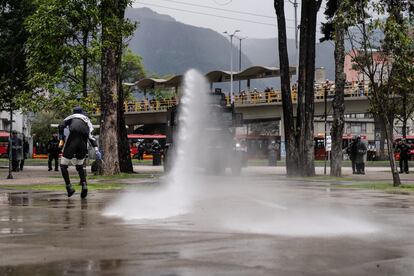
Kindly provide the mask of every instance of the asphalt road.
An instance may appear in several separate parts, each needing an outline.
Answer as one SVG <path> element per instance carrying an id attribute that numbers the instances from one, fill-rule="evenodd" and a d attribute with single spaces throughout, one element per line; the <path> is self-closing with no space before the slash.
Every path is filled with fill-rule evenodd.
<path id="1" fill-rule="evenodd" d="M 80 200 L 78 193 L 72 198 L 66 198 L 64 193 L 9 191 L 0 188 L 0 275 L 352 275 L 414 275 L 414 196 L 359 190 L 335 189 L 326 182 L 289 180 L 269 173 L 267 169 L 246 172 L 243 177 L 209 177 L 195 183 L 189 177 L 180 189 L 169 188 L 157 178 L 137 183 L 129 179 L 130 188 L 123 191 L 92 192 L 86 200 Z M 167 218 L 150 219 L 157 216 L 162 217 L 163 211 L 175 215 Z"/>

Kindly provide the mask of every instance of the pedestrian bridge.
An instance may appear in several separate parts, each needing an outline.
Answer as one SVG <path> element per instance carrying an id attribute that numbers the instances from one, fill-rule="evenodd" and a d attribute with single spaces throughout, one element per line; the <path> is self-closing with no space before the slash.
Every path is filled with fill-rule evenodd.
<path id="1" fill-rule="evenodd" d="M 234 103 L 236 112 L 243 114 L 243 119 L 245 122 L 254 121 L 280 120 L 283 116 L 282 99 L 280 91 L 269 91 L 265 92 L 253 91 L 248 93 L 244 93 L 234 96 Z M 177 104 L 177 99 L 149 100 L 144 99 L 125 103 L 125 107 L 124 105 L 126 125 L 153 124 L 159 124 L 166 123 L 166 113 L 167 109 Z M 368 98 L 369 94 L 369 89 L 367 86 L 363 88 L 350 86 L 345 88 L 345 114 L 359 114 L 368 112 L 369 106 Z M 327 102 L 327 107 L 328 115 L 333 114 L 332 105 L 332 100 L 334 96 L 334 88 L 327 89 L 322 87 L 315 90 L 315 116 L 323 116 L 325 108 L 325 95 Z M 296 110 L 297 94 L 295 90 L 292 90 L 292 100 L 294 104 L 294 110 Z M 230 97 L 226 96 L 227 104 L 230 105 Z M 98 109 L 96 115 L 100 114 Z"/>

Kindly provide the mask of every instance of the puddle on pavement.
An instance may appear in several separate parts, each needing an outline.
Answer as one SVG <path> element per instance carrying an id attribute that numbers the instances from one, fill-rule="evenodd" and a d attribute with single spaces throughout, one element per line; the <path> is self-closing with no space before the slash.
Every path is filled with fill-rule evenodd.
<path id="1" fill-rule="evenodd" d="M 382 202 L 374 203 L 375 208 L 376 207 L 393 208 L 404 208 L 404 209 L 408 208 L 412 208 L 413 207 L 408 204 L 405 204 L 401 202 L 393 201 L 395 202 Z"/>
<path id="2" fill-rule="evenodd" d="M 98 274 L 105 273 L 109 273 L 119 268 L 123 265 L 123 260 L 116 259 L 114 260 L 97 260 L 75 261 L 57 262 L 44 264 L 26 265 L 12 266 L 8 266 L 0 267 L 0 275 L 10 276 L 31 275 L 35 276 L 39 275 L 43 276 L 64 275 L 88 275 L 98 273 Z"/>

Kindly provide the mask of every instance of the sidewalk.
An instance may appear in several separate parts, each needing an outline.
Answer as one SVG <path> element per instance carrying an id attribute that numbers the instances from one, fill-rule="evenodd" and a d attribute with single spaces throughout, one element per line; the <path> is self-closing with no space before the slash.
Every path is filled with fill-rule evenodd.
<path id="1" fill-rule="evenodd" d="M 7 179 L 8 173 L 8 168 L 0 167 L 0 185 L 18 185 L 41 184 L 63 184 L 64 183 L 60 172 L 50 171 L 47 170 L 47 166 L 26 166 L 22 172 L 12 172 L 13 179 Z M 392 182 L 392 176 L 388 167 L 366 167 L 366 175 L 353 175 L 351 168 L 345 166 L 342 170 L 343 176 L 347 181 L 368 182 L 385 181 Z M 285 167 L 253 166 L 251 166 L 243 169 L 242 175 L 272 175 L 276 178 L 280 179 L 285 177 Z M 134 165 L 134 172 L 145 174 L 158 174 L 163 173 L 163 166 L 152 166 Z M 400 174 L 400 177 L 403 183 L 414 185 L 414 171 L 409 174 Z M 316 173 L 319 178 L 324 176 L 324 167 L 316 167 Z M 68 172 L 72 175 L 77 176 L 77 173 L 74 167 L 70 167 Z M 90 167 L 87 167 L 87 174 L 91 175 Z M 329 177 L 329 167 L 327 167 L 327 177 Z"/>
<path id="2" fill-rule="evenodd" d="M 23 171 L 17 172 L 12 172 L 13 179 L 7 179 L 8 173 L 8 168 L 4 167 L 0 167 L 0 185 L 15 185 L 48 184 L 64 184 L 60 171 L 49 171 L 47 166 L 38 166 L 25 166 Z M 163 166 L 134 166 L 134 171 L 138 173 L 148 174 L 159 173 L 163 172 Z M 77 173 L 74 166 L 69 166 L 69 174 L 72 176 L 77 177 Z M 91 171 L 90 166 L 87 166 L 87 174 L 92 175 Z"/>

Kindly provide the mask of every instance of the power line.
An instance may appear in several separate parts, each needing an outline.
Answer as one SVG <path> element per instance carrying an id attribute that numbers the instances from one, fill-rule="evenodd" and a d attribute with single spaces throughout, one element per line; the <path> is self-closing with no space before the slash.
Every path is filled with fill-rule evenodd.
<path id="1" fill-rule="evenodd" d="M 219 8 L 203 5 L 202 5 L 191 3 L 181 1 L 171 0 L 160 0 L 162 1 L 171 2 L 186 5 L 195 7 L 199 7 L 211 9 L 215 10 L 228 12 L 245 15 L 249 15 L 259 17 L 274 19 L 276 19 L 276 17 L 274 16 L 270 16 L 253 13 L 249 12 L 232 10 L 230 9 Z M 288 21 L 295 21 L 292 19 L 285 19 Z"/>
<path id="2" fill-rule="evenodd" d="M 255 21 L 251 20 L 237 18 L 233 17 L 223 16 L 206 13 L 188 10 L 175 8 L 149 3 L 139 2 L 140 1 L 135 1 L 135 3 L 141 4 L 143 5 L 152 6 L 156 7 L 169 9 L 179 11 L 195 14 L 203 15 L 208 16 L 219 18 L 243 22 L 251 23 L 269 26 L 276 27 L 278 26 L 275 24 L 268 23 Z M 296 29 L 293 27 L 285 27 L 291 29 Z"/>

